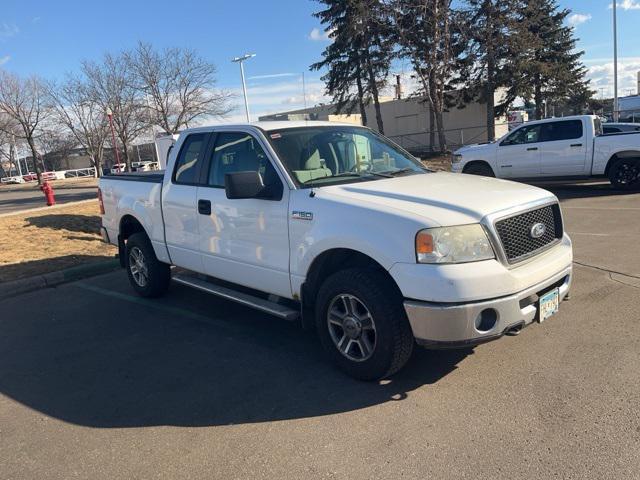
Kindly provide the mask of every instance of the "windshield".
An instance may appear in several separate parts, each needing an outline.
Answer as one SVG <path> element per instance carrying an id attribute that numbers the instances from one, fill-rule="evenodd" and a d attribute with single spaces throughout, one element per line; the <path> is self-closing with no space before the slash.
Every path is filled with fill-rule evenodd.
<path id="1" fill-rule="evenodd" d="M 291 128 L 267 132 L 266 134 L 282 162 L 299 186 L 306 187 L 358 181 L 365 181 L 426 172 L 423 166 L 413 157 L 399 147 L 367 128 L 343 126 L 320 126 Z"/>

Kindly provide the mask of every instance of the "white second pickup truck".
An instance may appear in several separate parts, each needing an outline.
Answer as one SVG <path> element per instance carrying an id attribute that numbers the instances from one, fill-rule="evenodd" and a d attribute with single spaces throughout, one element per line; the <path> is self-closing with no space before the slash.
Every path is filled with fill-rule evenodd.
<path id="1" fill-rule="evenodd" d="M 566 234 L 557 198 L 546 190 L 503 180 L 428 171 L 419 161 L 387 139 L 367 128 L 323 122 L 269 122 L 197 128 L 184 131 L 171 151 L 166 171 L 112 175 L 99 180 L 104 240 L 117 245 L 132 286 L 141 296 L 154 297 L 164 294 L 172 280 L 284 319 L 315 327 L 330 358 L 347 373 L 359 379 L 379 379 L 397 372 L 408 360 L 415 344 L 432 348 L 468 347 L 514 333 L 534 322 L 543 322 L 556 312 L 569 291 L 572 278 L 572 245 Z"/>
<path id="2" fill-rule="evenodd" d="M 603 135 L 601 122 L 598 117 L 589 115 L 556 118 L 527 122 L 495 142 L 466 146 L 454 152 L 452 158 L 452 172 L 465 173 L 511 179 L 537 180 L 544 179 L 579 179 L 593 177 L 607 177 L 614 187 L 622 189 L 640 188 L 640 132 L 622 133 Z"/>

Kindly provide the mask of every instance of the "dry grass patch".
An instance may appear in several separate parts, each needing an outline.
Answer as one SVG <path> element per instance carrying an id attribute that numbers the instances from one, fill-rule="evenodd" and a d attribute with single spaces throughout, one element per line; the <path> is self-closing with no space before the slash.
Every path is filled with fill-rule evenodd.
<path id="1" fill-rule="evenodd" d="M 428 158 L 423 158 L 422 161 L 425 166 L 433 170 L 440 171 L 451 171 L 451 166 L 450 155 L 440 155 Z"/>
<path id="2" fill-rule="evenodd" d="M 86 263 L 112 259 L 117 249 L 100 241 L 99 228 L 101 223 L 97 201 L 67 207 L 8 216 L 0 218 L 0 282 L 4 282 L 50 272 Z"/>

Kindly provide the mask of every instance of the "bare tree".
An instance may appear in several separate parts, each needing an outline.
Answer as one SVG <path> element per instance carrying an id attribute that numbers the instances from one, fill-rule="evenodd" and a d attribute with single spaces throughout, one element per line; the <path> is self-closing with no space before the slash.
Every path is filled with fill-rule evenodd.
<path id="1" fill-rule="evenodd" d="M 72 134 L 78 144 L 82 146 L 89 156 L 96 171 L 96 176 L 101 176 L 105 145 L 109 132 L 109 128 L 103 107 L 91 94 L 91 89 L 84 79 L 69 75 L 62 84 L 49 84 L 49 91 L 56 119 Z"/>
<path id="2" fill-rule="evenodd" d="M 444 127 L 443 114 L 447 107 L 446 92 L 455 67 L 457 56 L 454 43 L 451 6 L 452 0 L 389 0 L 390 13 L 394 18 L 395 30 L 400 48 L 400 54 L 407 57 L 412 63 L 421 87 L 419 94 L 424 96 L 430 108 L 431 118 L 435 123 L 441 152 L 447 149 Z M 434 130 L 432 121 L 431 130 Z"/>
<path id="3" fill-rule="evenodd" d="M 3 113 L 0 113 L 0 168 L 2 176 L 10 176 L 12 171 L 17 169 L 15 165 L 13 144 L 15 136 L 12 131 L 15 127 L 7 115 Z M 8 165 L 8 171 L 6 171 L 2 164 L 6 162 Z"/>
<path id="4" fill-rule="evenodd" d="M 36 137 L 43 123 L 51 112 L 43 82 L 37 77 L 22 78 L 4 71 L 0 71 L 0 111 L 6 115 L 8 121 L 0 122 L 0 127 L 7 133 L 13 134 L 25 140 L 31 151 L 35 170 L 39 184 L 42 184 L 41 168 L 38 162 L 39 155 L 36 146 Z"/>
<path id="5" fill-rule="evenodd" d="M 128 66 L 134 75 L 135 87 L 144 95 L 147 104 L 149 121 L 163 129 L 167 133 L 174 134 L 198 118 L 205 116 L 222 117 L 231 111 L 229 103 L 231 97 L 229 93 L 215 89 L 216 81 L 216 66 L 202 58 L 193 49 L 179 48 L 170 48 L 159 51 L 154 49 L 151 44 L 140 42 L 135 50 L 125 54 Z"/>
<path id="6" fill-rule="evenodd" d="M 127 171 L 131 171 L 131 162 L 129 152 L 132 142 L 141 135 L 148 126 L 148 120 L 145 116 L 145 109 L 144 101 L 136 88 L 132 72 L 124 55 L 120 54 L 116 55 L 106 54 L 101 63 L 86 61 L 82 63 L 82 70 L 88 82 L 87 92 L 91 101 L 99 105 L 103 112 L 111 111 L 116 134 L 122 146 Z M 114 150 L 119 147 L 117 145 L 113 145 Z"/>
<path id="7" fill-rule="evenodd" d="M 44 128 L 38 139 L 38 144 L 41 154 L 44 167 L 52 171 L 62 170 L 63 163 L 71 153 L 78 146 L 78 141 L 63 125 L 57 124 L 51 124 L 48 128 Z"/>

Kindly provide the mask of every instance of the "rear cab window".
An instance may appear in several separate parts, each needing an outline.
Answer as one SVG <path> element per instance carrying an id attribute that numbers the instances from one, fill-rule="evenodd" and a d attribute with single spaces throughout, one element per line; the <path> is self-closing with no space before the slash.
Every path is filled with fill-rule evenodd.
<path id="1" fill-rule="evenodd" d="M 583 124 L 581 120 L 569 120 L 565 121 L 550 122 L 543 124 L 543 141 L 549 142 L 550 141 L 556 141 L 578 139 L 583 136 Z"/>
<path id="2" fill-rule="evenodd" d="M 209 136 L 209 133 L 192 133 L 187 136 L 182 145 L 174 166 L 173 178 L 173 182 L 177 184 L 192 185 L 198 184 L 200 171 L 202 160 Z"/>

